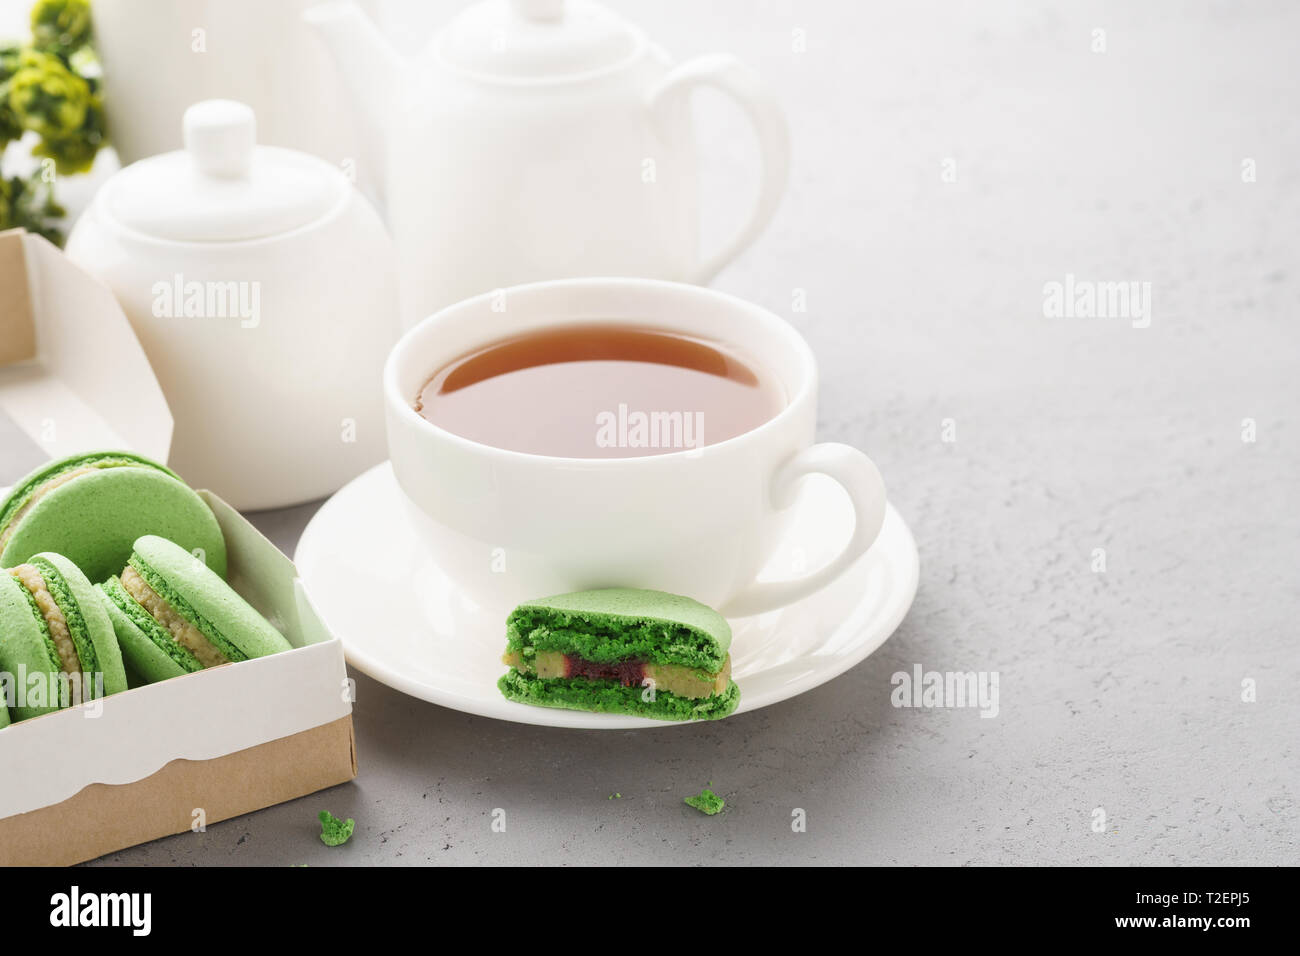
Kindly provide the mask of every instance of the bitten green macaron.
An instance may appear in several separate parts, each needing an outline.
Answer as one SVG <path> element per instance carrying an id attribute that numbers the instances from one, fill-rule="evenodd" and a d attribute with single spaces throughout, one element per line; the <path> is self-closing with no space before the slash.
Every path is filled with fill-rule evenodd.
<path id="1" fill-rule="evenodd" d="M 124 568 L 99 586 L 102 601 L 115 629 L 125 662 L 134 675 L 145 682 L 154 682 L 230 662 L 237 662 L 292 649 L 287 640 L 224 580 L 185 549 L 161 537 L 149 534 L 136 540 Z"/>
<path id="2" fill-rule="evenodd" d="M 125 690 L 127 686 L 120 650 L 111 621 L 95 588 L 76 566 L 63 555 L 40 552 L 16 567 L 0 571 L 0 670 L 4 675 L 5 702 L 13 719 L 21 720 Z"/>
<path id="3" fill-rule="evenodd" d="M 507 648 L 502 660 L 511 668 L 497 683 L 502 695 L 511 700 L 532 705 L 634 715 L 666 720 L 721 719 L 735 710 L 741 693 L 730 675 L 731 630 L 723 615 L 685 596 L 642 589 L 618 588 L 569 593 L 532 601 L 517 606 L 507 620 Z"/>
<path id="4" fill-rule="evenodd" d="M 68 457 L 49 463 L 18 482 L 0 506 L 0 566 L 15 566 L 39 552 L 52 551 L 66 556 L 93 581 L 100 582 L 122 569 L 137 538 L 150 533 L 162 536 L 190 551 L 197 551 L 217 574 L 225 576 L 226 552 L 223 534 L 210 508 L 182 479 L 163 465 L 130 452 L 106 451 Z"/>

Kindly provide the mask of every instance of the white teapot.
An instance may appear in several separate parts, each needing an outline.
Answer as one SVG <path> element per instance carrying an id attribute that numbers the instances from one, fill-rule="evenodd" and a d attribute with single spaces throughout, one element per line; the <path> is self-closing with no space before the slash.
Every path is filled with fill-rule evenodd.
<path id="1" fill-rule="evenodd" d="M 397 247 L 403 318 L 407 325 L 469 295 L 530 281 L 584 275 L 625 275 L 705 283 L 759 234 L 775 211 L 788 175 L 788 134 L 782 112 L 751 71 L 730 55 L 708 55 L 677 65 L 638 28 L 589 0 L 482 0 L 462 12 L 410 63 L 397 55 L 380 31 L 352 2 L 328 2 L 303 14 L 327 41 L 376 143 L 388 222 Z M 689 93 L 705 85 L 733 96 L 752 121 L 761 150 L 762 173 L 757 204 L 742 227 L 722 248 L 704 257 L 699 250 L 698 166 L 689 113 Z"/>
<path id="2" fill-rule="evenodd" d="M 123 165 L 181 147 L 181 119 L 186 108 L 199 101 L 218 97 L 248 103 L 257 115 L 260 142 L 310 152 L 336 164 L 366 161 L 352 116 L 340 113 L 337 101 L 346 94 L 327 53 L 300 17 L 310 0 L 93 0 L 94 45 L 103 70 L 105 107 L 113 145 Z M 375 0 L 359 0 L 366 9 L 376 9 Z"/>

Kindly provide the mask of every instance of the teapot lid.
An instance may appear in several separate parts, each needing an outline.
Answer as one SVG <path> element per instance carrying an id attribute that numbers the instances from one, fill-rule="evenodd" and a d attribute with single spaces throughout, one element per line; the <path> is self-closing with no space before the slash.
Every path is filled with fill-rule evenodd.
<path id="1" fill-rule="evenodd" d="M 440 33 L 436 41 L 436 53 L 447 65 L 481 75 L 510 79 L 546 79 L 590 72 L 617 64 L 636 53 L 644 41 L 639 31 L 629 22 L 590 0 L 483 0 L 464 10 Z"/>
<path id="2" fill-rule="evenodd" d="M 248 105 L 228 100 L 206 100 L 188 107 L 183 118 L 184 149 L 143 159 L 123 169 L 103 188 L 107 213 L 121 225 L 161 240 L 200 242 L 237 241 L 269 237 L 299 228 L 325 215 L 340 200 L 349 184 L 341 172 L 317 157 L 291 150 L 257 145 L 255 114 Z"/>

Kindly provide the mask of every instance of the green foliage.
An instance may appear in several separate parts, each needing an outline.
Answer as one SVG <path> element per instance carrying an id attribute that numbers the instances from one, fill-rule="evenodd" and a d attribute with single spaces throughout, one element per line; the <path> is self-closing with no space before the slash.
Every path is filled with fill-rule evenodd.
<path id="1" fill-rule="evenodd" d="M 52 184 L 44 181 L 39 172 L 27 177 L 0 178 L 0 230 L 18 227 L 40 235 L 60 246 L 64 238 L 58 223 L 67 213 L 54 199 Z"/>
<path id="2" fill-rule="evenodd" d="M 7 95 L 0 95 L 0 155 L 9 142 L 22 136 L 23 128 L 8 106 Z M 8 81 L 17 69 L 21 55 L 20 47 L 13 46 L 0 46 L 0 92 L 7 88 Z"/>
<path id="3" fill-rule="evenodd" d="M 5 82 L 6 104 L 13 122 L 22 129 L 36 132 L 41 140 L 33 151 L 38 155 L 54 159 L 59 174 L 72 174 L 87 171 L 104 139 L 104 119 L 101 99 L 88 80 L 75 72 L 56 55 L 29 48 L 21 51 L 15 69 Z"/>
<path id="4" fill-rule="evenodd" d="M 53 161 L 54 170 L 61 176 L 87 172 L 107 138 L 101 92 L 91 43 L 92 33 L 89 0 L 38 0 L 31 12 L 32 42 L 24 45 L 0 45 L 0 155 L 8 144 L 30 132 L 36 134 L 33 155 Z M 0 230 L 20 226 L 59 242 L 61 237 L 55 222 L 65 214 L 52 197 L 52 185 L 43 169 L 27 178 L 11 177 L 0 182 Z"/>

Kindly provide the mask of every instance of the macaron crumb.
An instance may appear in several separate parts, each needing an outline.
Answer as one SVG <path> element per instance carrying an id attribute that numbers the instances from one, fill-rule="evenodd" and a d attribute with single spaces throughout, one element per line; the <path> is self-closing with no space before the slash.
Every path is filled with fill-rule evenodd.
<path id="1" fill-rule="evenodd" d="M 684 798 L 685 803 L 705 814 L 712 816 L 722 811 L 725 807 L 725 801 L 711 790 L 706 787 L 699 794 Z"/>
<path id="2" fill-rule="evenodd" d="M 321 826 L 321 832 L 320 839 L 325 845 L 333 847 L 346 843 L 352 837 L 355 827 L 355 821 L 351 818 L 344 820 L 334 817 L 328 810 L 322 810 L 318 816 Z"/>

